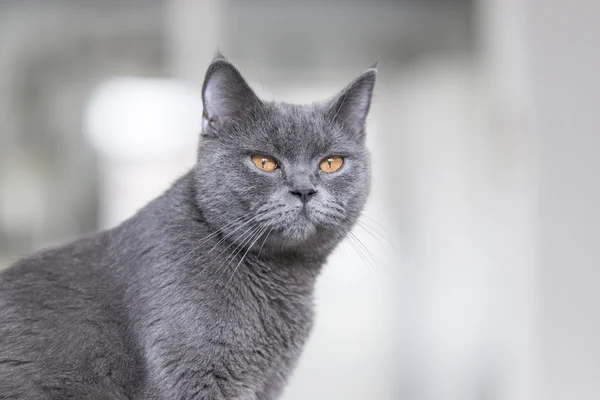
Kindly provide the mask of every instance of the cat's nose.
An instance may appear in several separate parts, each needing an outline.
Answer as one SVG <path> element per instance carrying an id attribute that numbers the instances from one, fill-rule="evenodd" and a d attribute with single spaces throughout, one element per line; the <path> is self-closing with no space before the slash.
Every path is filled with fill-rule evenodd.
<path id="1" fill-rule="evenodd" d="M 303 189 L 292 189 L 291 188 L 290 193 L 297 196 L 301 199 L 303 203 L 307 203 L 317 191 L 311 188 L 305 188 Z"/>

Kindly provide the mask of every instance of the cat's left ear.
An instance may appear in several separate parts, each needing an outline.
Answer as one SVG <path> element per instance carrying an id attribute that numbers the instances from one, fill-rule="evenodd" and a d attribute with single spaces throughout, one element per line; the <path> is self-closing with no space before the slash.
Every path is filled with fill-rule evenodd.
<path id="1" fill-rule="evenodd" d="M 377 64 L 375 64 L 365 71 L 357 78 L 353 81 L 332 100 L 328 104 L 328 110 L 327 111 L 328 117 L 332 122 L 336 122 L 357 132 L 363 132 L 367 115 L 369 111 L 373 92 L 377 74 Z"/>
<path id="2" fill-rule="evenodd" d="M 202 91 L 203 111 L 202 134 L 208 136 L 216 135 L 230 119 L 242 116 L 243 113 L 261 102 L 246 82 L 236 67 L 227 60 L 221 53 L 217 53 L 210 65 L 206 73 Z"/>

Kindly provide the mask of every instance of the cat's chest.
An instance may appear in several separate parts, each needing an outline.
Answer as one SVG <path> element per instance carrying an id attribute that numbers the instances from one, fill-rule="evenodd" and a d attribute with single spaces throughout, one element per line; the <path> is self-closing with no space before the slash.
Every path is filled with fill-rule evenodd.
<path id="1" fill-rule="evenodd" d="M 227 381 L 235 385 L 231 390 L 235 392 L 241 388 L 257 394 L 273 379 L 286 377 L 300 355 L 313 323 L 312 281 L 293 275 L 262 275 L 242 266 L 235 277 L 222 281 L 215 281 L 206 276 L 203 280 L 180 280 L 173 284 L 165 287 L 160 296 L 151 296 L 152 303 L 145 309 L 151 311 L 143 338 L 154 385 L 164 386 L 163 382 L 168 382 L 176 393 L 193 392 L 200 383 L 209 389 L 215 381 Z M 179 377 L 183 375 L 189 376 L 183 384 Z"/>
<path id="2" fill-rule="evenodd" d="M 249 343 L 259 346 L 267 346 L 272 347 L 277 344 L 283 352 L 302 345 L 312 326 L 313 317 L 312 288 L 308 289 L 300 288 L 292 283 L 285 282 L 288 286 L 282 283 L 247 281 L 237 286 L 236 293 L 230 294 L 223 299 L 226 305 L 223 314 L 225 316 L 224 323 L 230 327 L 232 331 L 243 332 L 242 337 L 246 337 Z"/>

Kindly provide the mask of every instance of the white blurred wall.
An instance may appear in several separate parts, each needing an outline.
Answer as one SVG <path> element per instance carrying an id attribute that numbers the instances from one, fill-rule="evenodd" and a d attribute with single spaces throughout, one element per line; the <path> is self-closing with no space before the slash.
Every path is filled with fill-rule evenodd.
<path id="1" fill-rule="evenodd" d="M 600 34 L 597 18 L 600 13 L 600 3 L 592 0 L 574 2 L 555 0 L 491 0 L 482 2 L 482 20 L 494 111 L 491 119 L 499 133 L 504 133 L 520 162 L 508 164 L 512 168 L 513 196 L 504 206 L 517 206 L 505 226 L 503 251 L 506 313 L 503 326 L 506 332 L 504 399 L 600 399 L 600 257 L 597 249 L 600 242 L 600 162 L 597 153 L 600 146 L 600 123 L 597 110 L 600 103 L 600 54 L 597 50 Z"/>
<path id="2" fill-rule="evenodd" d="M 540 398 L 554 400 L 569 398 L 588 400 L 600 398 L 600 261 L 598 246 L 600 242 L 600 159 L 597 154 L 600 147 L 600 120 L 598 114 L 600 99 L 600 54 L 597 47 L 600 42 L 600 26 L 596 18 L 600 15 L 600 3 L 592 0 L 569 2 L 553 0 L 543 2 L 531 0 L 522 5 L 529 68 L 534 106 L 535 131 L 539 152 L 537 229 L 539 257 L 538 271 L 539 283 L 539 356 Z"/>

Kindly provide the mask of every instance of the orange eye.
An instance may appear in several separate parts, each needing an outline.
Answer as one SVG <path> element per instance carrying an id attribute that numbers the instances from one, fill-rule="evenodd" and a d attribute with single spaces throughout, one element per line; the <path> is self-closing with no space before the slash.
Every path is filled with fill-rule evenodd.
<path id="1" fill-rule="evenodd" d="M 329 156 L 325 158 L 320 162 L 319 166 L 322 171 L 330 173 L 330 172 L 334 172 L 340 169 L 343 165 L 344 161 L 343 157 L 339 156 Z"/>
<path id="2" fill-rule="evenodd" d="M 262 170 L 267 172 L 271 172 L 275 170 L 277 168 L 277 164 L 275 160 L 273 158 L 266 155 L 255 155 L 251 157 L 251 158 L 256 167 L 257 167 Z"/>

